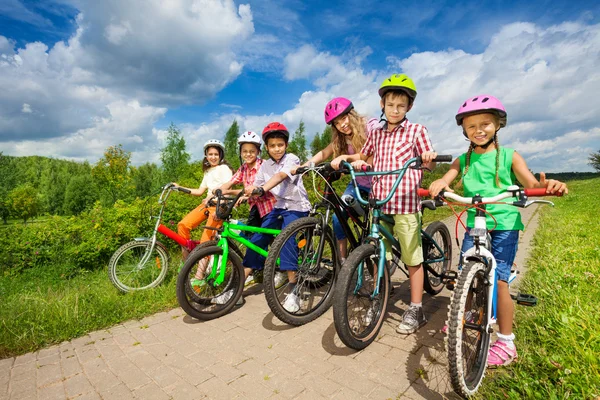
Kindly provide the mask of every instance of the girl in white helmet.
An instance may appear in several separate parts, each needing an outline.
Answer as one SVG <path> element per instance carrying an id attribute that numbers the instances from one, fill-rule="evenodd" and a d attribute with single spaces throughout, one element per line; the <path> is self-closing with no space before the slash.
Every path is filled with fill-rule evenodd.
<path id="1" fill-rule="evenodd" d="M 231 179 L 232 175 L 232 171 L 224 160 L 225 148 L 222 142 L 215 139 L 211 139 L 206 142 L 204 146 L 204 152 L 205 156 L 202 164 L 204 173 L 203 179 L 198 189 L 187 188 L 193 196 L 200 196 L 207 192 L 207 195 L 200 205 L 185 216 L 178 224 L 178 234 L 187 239 L 191 239 L 190 231 L 207 219 L 206 227 L 219 228 L 223 223 L 216 218 L 216 207 L 208 207 L 208 202 L 213 196 L 213 191 L 217 189 L 223 184 Z M 216 232 L 214 229 L 205 229 L 201 238 L 201 242 L 207 241 L 212 239 Z M 182 247 L 183 261 L 187 258 L 189 251 L 184 247 Z"/>

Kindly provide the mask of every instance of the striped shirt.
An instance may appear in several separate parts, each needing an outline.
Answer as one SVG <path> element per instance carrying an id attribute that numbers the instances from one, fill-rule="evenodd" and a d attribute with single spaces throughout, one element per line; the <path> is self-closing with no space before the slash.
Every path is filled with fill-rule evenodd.
<path id="1" fill-rule="evenodd" d="M 303 212 L 310 211 L 311 207 L 306 189 L 304 187 L 301 175 L 292 175 L 290 170 L 294 167 L 300 165 L 300 160 L 295 154 L 286 153 L 278 163 L 271 158 L 263 162 L 256 175 L 254 185 L 258 187 L 264 185 L 271 177 L 280 172 L 284 172 L 289 177 L 269 191 L 275 196 L 276 202 L 273 208 L 278 208 L 293 211 L 301 211 Z"/>
<path id="2" fill-rule="evenodd" d="M 391 131 L 386 130 L 387 124 L 380 124 L 377 118 L 372 118 L 367 123 L 367 140 L 360 153 L 368 157 L 373 155 L 373 171 L 387 171 L 399 169 L 411 158 L 419 156 L 425 152 L 434 151 L 426 130 L 423 125 L 411 123 L 406 119 Z M 420 204 L 416 192 L 421 182 L 422 174 L 421 170 L 408 169 L 390 201 L 382 207 L 382 211 L 387 214 L 412 214 L 420 211 Z M 397 175 L 373 176 L 371 196 L 379 200 L 384 199 L 391 191 Z"/>
<path id="3" fill-rule="evenodd" d="M 255 178 L 260 166 L 263 162 L 263 159 L 257 158 L 255 165 L 250 169 L 246 163 L 242 164 L 231 179 L 232 185 L 241 184 L 245 187 L 254 185 Z M 249 198 L 248 203 L 250 207 L 256 206 L 261 217 L 263 217 L 270 212 L 271 212 L 276 201 L 275 197 L 268 191 L 264 196 L 258 197 L 254 196 Z"/>

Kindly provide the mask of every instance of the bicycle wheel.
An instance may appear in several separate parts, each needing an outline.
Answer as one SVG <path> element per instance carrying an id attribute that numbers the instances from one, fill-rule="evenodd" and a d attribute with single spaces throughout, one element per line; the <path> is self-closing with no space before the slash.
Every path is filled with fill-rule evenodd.
<path id="1" fill-rule="evenodd" d="M 220 268 L 220 262 L 224 249 L 214 246 L 203 246 L 189 255 L 183 267 L 178 276 L 176 292 L 178 301 L 183 310 L 191 317 L 201 320 L 210 320 L 221 316 L 229 312 L 235 305 L 242 294 L 244 279 L 244 272 L 241 260 L 233 250 L 228 255 L 223 283 L 217 284 L 214 279 L 206 279 L 213 267 Z"/>
<path id="2" fill-rule="evenodd" d="M 427 264 L 424 271 L 425 272 L 424 287 L 425 291 L 431 295 L 436 295 L 444 288 L 444 282 L 442 278 L 434 276 L 430 271 L 430 269 L 441 275 L 450 270 L 452 259 L 452 246 L 450 233 L 446 225 L 440 221 L 435 221 L 428 226 L 425 231 L 432 239 L 440 247 L 442 251 L 437 248 L 434 243 L 425 236 L 423 238 L 423 250 L 425 263 Z M 441 260 L 439 261 L 426 262 L 429 260 Z"/>
<path id="3" fill-rule="evenodd" d="M 276 317 L 287 324 L 298 326 L 305 324 L 317 318 L 330 308 L 333 297 L 334 284 L 338 268 L 336 245 L 332 230 L 327 226 L 322 227 L 320 218 L 305 217 L 297 220 L 288 225 L 274 240 L 265 263 L 263 284 L 266 300 L 271 310 Z M 296 274 L 297 280 L 295 289 L 290 293 L 289 285 L 276 285 L 276 274 L 279 270 L 277 262 L 290 248 L 283 247 L 288 241 L 292 241 L 294 250 L 298 256 L 298 261 Z M 322 253 L 318 254 L 320 245 L 322 245 Z M 320 255 L 320 263 L 316 263 Z"/>
<path id="4" fill-rule="evenodd" d="M 448 326 L 448 334 L 447 347 L 449 367 L 451 382 L 455 391 L 464 397 L 469 397 L 477 391 L 483 379 L 486 368 L 491 335 L 487 328 L 487 324 L 489 312 L 488 306 L 489 286 L 486 281 L 485 265 L 478 261 L 468 261 L 464 267 L 454 290 L 447 322 Z"/>
<path id="5" fill-rule="evenodd" d="M 205 247 L 216 246 L 218 242 L 217 240 L 212 240 L 200 243 L 192 250 L 188 256 L 188 258 L 192 256 L 195 252 L 199 251 Z M 244 254 L 234 240 L 228 238 L 228 244 L 230 253 L 231 251 L 235 252 L 237 256 L 241 259 L 243 259 L 244 255 Z"/>
<path id="6" fill-rule="evenodd" d="M 371 244 L 363 244 L 353 251 L 347 259 L 336 284 L 336 294 L 333 305 L 334 324 L 338 335 L 344 344 L 352 349 L 359 350 L 363 349 L 373 342 L 382 327 L 386 312 L 390 289 L 390 280 L 388 268 L 384 268 L 383 278 L 379 285 L 379 295 L 373 299 L 376 279 L 376 272 L 379 259 L 378 248 Z"/>
<path id="7" fill-rule="evenodd" d="M 152 249 L 152 242 L 149 238 L 143 240 L 135 240 L 123 245 L 114 253 L 109 262 L 108 269 L 109 279 L 117 289 L 124 293 L 152 288 L 160 284 L 165 279 L 168 269 L 168 253 L 164 245 L 157 240 L 155 245 Z"/>

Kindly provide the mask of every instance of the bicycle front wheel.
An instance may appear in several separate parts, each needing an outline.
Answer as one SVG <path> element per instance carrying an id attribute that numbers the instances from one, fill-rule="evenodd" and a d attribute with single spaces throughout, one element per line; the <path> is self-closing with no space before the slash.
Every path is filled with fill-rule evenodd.
<path id="1" fill-rule="evenodd" d="M 168 254 L 164 245 L 157 241 L 152 249 L 152 241 L 148 239 L 132 241 L 123 245 L 114 253 L 109 262 L 108 269 L 109 279 L 117 289 L 124 293 L 152 288 L 158 286 L 165 279 L 168 269 Z"/>
<path id="2" fill-rule="evenodd" d="M 201 320 L 210 320 L 226 314 L 233 308 L 242 294 L 244 279 L 244 272 L 241 261 L 235 252 L 229 252 L 225 266 L 224 279 L 220 284 L 214 279 L 209 278 L 213 268 L 221 269 L 221 260 L 223 253 L 223 249 L 217 246 L 201 246 L 189 255 L 177 278 L 176 292 L 178 301 L 181 307 L 189 316 Z M 216 277 L 220 275 L 221 270 L 216 270 Z"/>
<path id="3" fill-rule="evenodd" d="M 468 261 L 464 267 L 454 290 L 447 322 L 448 326 L 448 334 L 447 347 L 450 377 L 453 388 L 456 392 L 464 397 L 469 397 L 476 393 L 483 379 L 486 368 L 491 336 L 487 329 L 487 323 L 490 310 L 488 308 L 489 285 L 486 281 L 485 265 L 478 261 Z"/>
<path id="4" fill-rule="evenodd" d="M 336 284 L 336 293 L 333 304 L 334 324 L 338 335 L 344 344 L 352 349 L 359 350 L 363 349 L 375 340 L 383 324 L 387 307 L 391 283 L 388 268 L 383 268 L 383 278 L 379 283 L 379 292 L 377 296 L 373 296 L 377 279 L 377 268 L 379 261 L 378 248 L 371 244 L 364 244 L 355 249 L 347 259 Z"/>
<path id="5" fill-rule="evenodd" d="M 292 222 L 275 238 L 265 262 L 263 283 L 266 300 L 271 310 L 276 317 L 287 324 L 298 326 L 305 324 L 317 318 L 327 311 L 332 304 L 335 278 L 339 269 L 338 265 L 335 239 L 329 226 L 322 226 L 321 218 L 305 217 Z M 280 271 L 276 262 L 284 257 L 295 258 L 297 254 L 296 283 L 295 289 L 291 290 L 289 285 L 282 284 L 287 278 L 287 271 Z"/>
<path id="6" fill-rule="evenodd" d="M 424 286 L 425 291 L 431 295 L 436 295 L 443 289 L 444 283 L 442 275 L 450 269 L 452 260 L 452 246 L 450 233 L 446 225 L 440 221 L 435 221 L 428 226 L 425 231 L 433 241 L 424 236 L 423 245 L 423 253 L 426 266 L 424 270 L 425 273 Z M 433 275 L 431 271 L 435 271 L 440 277 Z M 439 250 L 435 245 L 436 243 L 440 248 Z"/>

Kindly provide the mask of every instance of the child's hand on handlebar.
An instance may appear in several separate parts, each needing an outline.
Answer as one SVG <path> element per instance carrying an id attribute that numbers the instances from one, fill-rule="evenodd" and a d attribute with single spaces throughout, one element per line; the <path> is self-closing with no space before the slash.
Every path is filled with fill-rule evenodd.
<path id="1" fill-rule="evenodd" d="M 246 202 L 249 198 L 248 196 L 242 195 L 237 201 L 235 205 L 235 207 L 237 207 L 242 204 Z"/>
<path id="2" fill-rule="evenodd" d="M 333 159 L 330 163 L 331 167 L 336 170 L 339 170 L 340 166 L 342 161 L 346 161 L 346 156 L 345 158 L 344 154 Z"/>
<path id="3" fill-rule="evenodd" d="M 442 179 L 438 179 L 430 184 L 429 188 L 430 196 L 433 198 L 438 195 L 441 191 L 445 191 L 454 192 L 448 185 L 446 181 Z"/>
<path id="4" fill-rule="evenodd" d="M 351 163 L 352 166 L 355 171 L 361 171 L 361 168 L 364 166 L 368 166 L 369 164 L 363 160 L 358 160 Z"/>
<path id="5" fill-rule="evenodd" d="M 557 192 L 565 194 L 568 194 L 568 191 L 566 183 L 557 180 L 551 179 L 546 180 L 545 172 L 540 172 L 540 182 L 541 186 L 546 188 L 548 193 L 553 194 Z"/>
<path id="6" fill-rule="evenodd" d="M 435 152 L 425 152 L 421 154 L 421 159 L 424 164 L 430 163 L 431 162 L 437 157 L 437 153 Z"/>

